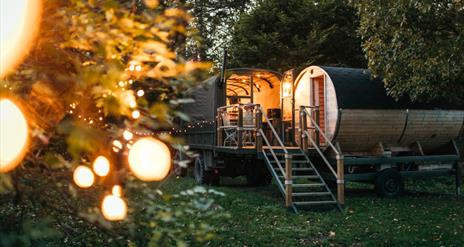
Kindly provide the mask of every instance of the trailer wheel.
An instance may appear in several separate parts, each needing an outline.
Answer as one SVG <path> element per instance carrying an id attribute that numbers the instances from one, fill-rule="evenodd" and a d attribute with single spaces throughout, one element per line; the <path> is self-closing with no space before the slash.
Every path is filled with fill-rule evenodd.
<path id="1" fill-rule="evenodd" d="M 207 179 L 206 170 L 205 164 L 201 155 L 200 155 L 195 158 L 194 169 L 193 174 L 194 172 L 194 177 L 195 181 L 199 184 L 205 184 L 207 183 Z"/>
<path id="2" fill-rule="evenodd" d="M 404 180 L 400 173 L 394 169 L 386 169 L 380 172 L 379 172 L 375 180 L 375 189 L 377 194 L 382 197 L 391 198 L 395 198 L 403 194 L 405 185 Z"/>
<path id="3" fill-rule="evenodd" d="M 219 174 L 214 174 L 211 172 L 206 170 L 206 164 L 202 155 L 200 155 L 196 157 L 194 165 L 194 178 L 195 180 L 198 184 L 215 185 L 215 186 L 220 184 L 220 178 Z"/>

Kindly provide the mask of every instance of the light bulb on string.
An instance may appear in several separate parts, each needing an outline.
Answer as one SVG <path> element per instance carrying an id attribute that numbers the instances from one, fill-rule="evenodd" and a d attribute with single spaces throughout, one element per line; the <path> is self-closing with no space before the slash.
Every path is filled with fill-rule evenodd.
<path id="1" fill-rule="evenodd" d="M 94 175 L 91 169 L 85 166 L 81 165 L 82 166 L 79 166 L 74 170 L 73 177 L 75 184 L 82 188 L 88 188 L 92 186 L 94 182 Z"/>
<path id="2" fill-rule="evenodd" d="M 127 206 L 125 202 L 121 197 L 114 195 L 108 195 L 104 197 L 101 208 L 102 213 L 105 218 L 110 221 L 117 221 L 122 220 L 126 217 L 127 213 Z"/>
<path id="3" fill-rule="evenodd" d="M 130 131 L 126 130 L 123 132 L 123 138 L 127 141 L 131 140 L 133 137 L 133 135 Z"/>
<path id="4" fill-rule="evenodd" d="M 27 121 L 22 111 L 14 102 L 9 99 L 0 99 L 0 173 L 11 171 L 20 163 L 26 152 L 29 133 Z"/>
<path id="5" fill-rule="evenodd" d="M 146 137 L 136 141 L 130 150 L 128 158 L 130 168 L 134 175 L 141 180 L 146 181 L 159 181 L 165 178 L 168 174 L 170 170 L 171 164 L 171 156 L 169 148 L 162 142 L 154 138 L 150 137 Z"/>
<path id="6" fill-rule="evenodd" d="M 119 197 L 123 196 L 122 195 L 122 187 L 119 185 L 114 185 L 112 188 L 112 195 Z"/>
<path id="7" fill-rule="evenodd" d="M 104 156 L 98 156 L 93 163 L 93 170 L 95 173 L 97 175 L 101 177 L 107 176 L 110 170 L 110 163 L 108 159 Z"/>
<path id="8" fill-rule="evenodd" d="M 137 110 L 136 110 L 132 112 L 132 118 L 134 119 L 138 119 L 140 116 L 140 112 Z"/>

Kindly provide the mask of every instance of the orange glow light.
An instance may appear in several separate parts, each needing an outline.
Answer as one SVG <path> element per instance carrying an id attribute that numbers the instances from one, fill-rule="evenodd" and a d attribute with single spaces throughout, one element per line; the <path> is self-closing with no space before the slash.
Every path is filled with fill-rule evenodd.
<path id="1" fill-rule="evenodd" d="M 74 170 L 73 177 L 75 184 L 82 188 L 88 188 L 93 185 L 94 181 L 94 175 L 91 170 L 90 168 L 80 165 L 82 166 L 79 166 Z"/>
<path id="2" fill-rule="evenodd" d="M 40 18 L 42 10 L 42 0 L 22 0 L 6 1 L 2 0 L 0 3 L 0 78 L 4 77 L 20 64 L 27 54 L 39 29 Z"/>
<path id="3" fill-rule="evenodd" d="M 102 156 L 98 156 L 93 163 L 93 171 L 94 171 L 96 175 L 103 177 L 107 175 L 109 173 L 110 167 L 110 163 L 106 157 Z"/>
<path id="4" fill-rule="evenodd" d="M 0 173 L 11 171 L 17 166 L 25 155 L 28 141 L 28 136 L 29 134 L 27 121 L 24 115 L 18 106 L 8 99 L 1 99 L 0 102 Z"/>
<path id="5" fill-rule="evenodd" d="M 170 170 L 171 162 L 171 156 L 169 148 L 162 142 L 154 138 L 150 137 L 146 137 L 139 140 L 133 145 L 129 152 L 129 165 L 131 170 L 136 177 L 144 181 L 159 181 L 165 178 L 168 174 Z"/>
<path id="6" fill-rule="evenodd" d="M 107 220 L 114 221 L 122 220 L 126 217 L 127 213 L 127 207 L 125 201 L 121 198 L 117 196 L 113 195 L 108 195 L 103 199 L 101 210 L 103 215 Z"/>

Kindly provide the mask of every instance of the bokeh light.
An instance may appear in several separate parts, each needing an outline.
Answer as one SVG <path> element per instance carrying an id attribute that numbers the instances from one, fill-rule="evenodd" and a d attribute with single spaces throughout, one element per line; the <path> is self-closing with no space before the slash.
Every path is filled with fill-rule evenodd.
<path id="1" fill-rule="evenodd" d="M 94 175 L 91 169 L 85 166 L 81 166 L 83 165 L 79 166 L 74 170 L 73 177 L 74 181 L 76 185 L 82 188 L 88 188 L 93 185 L 94 181 Z"/>
<path id="2" fill-rule="evenodd" d="M 119 185 L 114 185 L 112 189 L 112 194 L 115 196 L 121 197 L 122 195 L 122 187 Z"/>
<path id="3" fill-rule="evenodd" d="M 136 177 L 144 181 L 159 181 L 165 178 L 168 174 L 170 170 L 171 162 L 171 156 L 169 148 L 162 142 L 154 138 L 150 137 L 146 137 L 141 139 L 134 143 L 132 147 L 129 152 L 129 167 Z"/>
<path id="4" fill-rule="evenodd" d="M 126 130 L 123 132 L 123 135 L 124 139 L 128 141 L 132 139 L 133 137 L 133 135 L 130 131 Z"/>
<path id="5" fill-rule="evenodd" d="M 140 116 L 140 112 L 137 110 L 136 110 L 132 112 L 132 118 L 134 119 L 138 119 Z"/>
<path id="6" fill-rule="evenodd" d="M 40 17 L 42 10 L 42 4 L 41 0 L 2 0 L 0 3 L 0 78 L 4 77 L 14 69 L 24 59 L 28 52 L 39 29 Z"/>
<path id="7" fill-rule="evenodd" d="M 101 177 L 107 176 L 110 170 L 110 163 L 108 159 L 104 156 L 98 156 L 93 163 L 93 170 L 95 173 L 97 175 Z"/>
<path id="8" fill-rule="evenodd" d="M 8 99 L 0 99 L 0 173 L 11 171 L 20 163 L 26 152 L 29 132 L 28 129 L 28 125 L 25 117 L 20 108 L 12 101 Z"/>
<path id="9" fill-rule="evenodd" d="M 103 200 L 101 209 L 103 215 L 107 220 L 114 221 L 122 220 L 126 217 L 127 213 L 127 207 L 125 201 L 121 198 L 117 196 L 113 195 L 107 195 Z"/>

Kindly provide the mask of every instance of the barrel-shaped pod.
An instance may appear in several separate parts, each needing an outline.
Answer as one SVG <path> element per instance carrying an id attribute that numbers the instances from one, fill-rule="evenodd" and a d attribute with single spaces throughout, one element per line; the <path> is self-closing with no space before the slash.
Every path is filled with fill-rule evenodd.
<path id="1" fill-rule="evenodd" d="M 451 140 L 455 139 L 462 133 L 464 117 L 464 108 L 460 105 L 444 103 L 443 102 L 426 104 L 413 103 L 404 99 L 398 101 L 388 95 L 381 80 L 372 78 L 368 70 L 345 68 L 311 66 L 302 71 L 295 81 L 295 100 L 296 108 L 300 105 L 319 106 L 321 110 L 321 126 L 332 142 L 338 142 L 343 152 L 369 152 L 380 143 L 387 147 L 399 147 L 406 148 L 418 142 L 422 145 L 424 151 L 429 151 L 448 144 Z"/>

